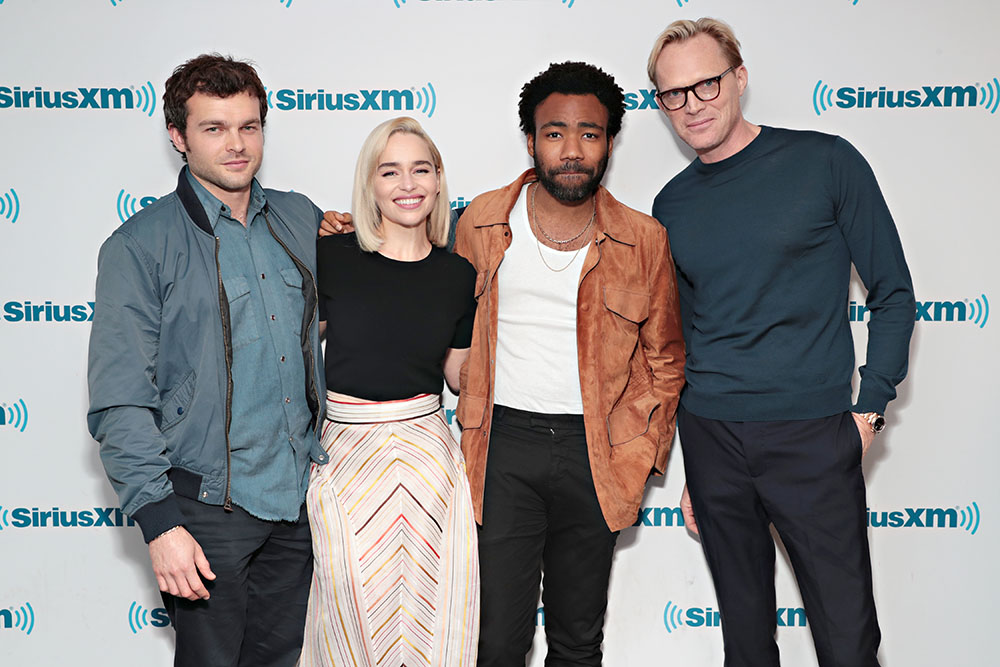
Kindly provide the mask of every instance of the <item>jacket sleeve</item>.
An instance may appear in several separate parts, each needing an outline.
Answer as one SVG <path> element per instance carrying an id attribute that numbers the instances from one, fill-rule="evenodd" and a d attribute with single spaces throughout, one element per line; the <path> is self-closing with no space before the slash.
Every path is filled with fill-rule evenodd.
<path id="1" fill-rule="evenodd" d="M 118 496 L 123 511 L 138 522 L 147 543 L 171 527 L 185 523 L 167 476 L 170 465 L 156 415 L 160 402 L 160 393 L 155 381 L 161 311 L 160 289 L 153 262 L 124 230 L 120 229 L 105 242 L 99 254 L 94 316 L 90 339 L 88 369 L 89 396 L 88 429 L 100 445 L 100 456 L 108 477 Z"/>
<path id="2" fill-rule="evenodd" d="M 648 318 L 640 330 L 640 342 L 643 347 L 653 380 L 653 388 L 661 408 L 653 413 L 653 418 L 659 422 L 656 431 L 660 434 L 654 464 L 654 471 L 660 475 L 664 473 L 675 429 L 677 408 L 684 381 L 685 354 L 674 267 L 665 230 L 657 223 L 657 233 L 651 244 L 655 249 L 650 274 L 650 305 Z"/>
<path id="3" fill-rule="evenodd" d="M 866 362 L 860 369 L 861 379 L 857 404 L 852 408 L 859 413 L 875 412 L 883 413 L 888 402 L 896 396 L 896 386 L 906 376 L 910 341 L 915 319 L 915 301 L 912 283 L 897 230 L 871 167 L 860 153 L 844 139 L 838 137 L 833 146 L 832 167 L 837 221 L 849 247 L 852 261 L 868 292 L 866 305 L 870 312 Z"/>

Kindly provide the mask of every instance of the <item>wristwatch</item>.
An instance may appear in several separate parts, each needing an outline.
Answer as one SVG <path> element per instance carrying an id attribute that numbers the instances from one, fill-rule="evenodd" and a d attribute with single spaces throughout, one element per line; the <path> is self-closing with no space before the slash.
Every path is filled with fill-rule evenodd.
<path id="1" fill-rule="evenodd" d="M 875 412 L 869 412 L 861 415 L 869 424 L 873 433 L 879 433 L 883 431 L 886 425 L 886 422 L 883 415 L 881 415 Z"/>

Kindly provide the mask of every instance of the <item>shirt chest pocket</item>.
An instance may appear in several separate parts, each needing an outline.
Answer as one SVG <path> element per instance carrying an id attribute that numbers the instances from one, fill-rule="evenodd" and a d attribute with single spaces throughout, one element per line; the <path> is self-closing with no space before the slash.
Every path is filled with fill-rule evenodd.
<path id="1" fill-rule="evenodd" d="M 253 299 L 248 281 L 242 276 L 233 276 L 228 278 L 223 277 L 223 281 L 229 308 L 229 323 L 232 346 L 236 350 L 254 342 L 260 338 L 257 309 Z"/>
<path id="2" fill-rule="evenodd" d="M 302 332 L 305 303 L 303 291 L 303 277 L 297 268 L 280 268 L 282 296 L 288 306 L 289 318 L 289 325 L 292 332 L 297 334 Z"/>

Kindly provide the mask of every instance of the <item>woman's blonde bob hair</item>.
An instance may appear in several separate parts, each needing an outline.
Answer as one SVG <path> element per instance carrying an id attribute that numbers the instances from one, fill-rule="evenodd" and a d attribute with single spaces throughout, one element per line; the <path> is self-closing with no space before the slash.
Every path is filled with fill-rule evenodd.
<path id="1" fill-rule="evenodd" d="M 392 135 L 399 133 L 406 133 L 418 136 L 426 143 L 438 174 L 440 189 L 434 206 L 428 217 L 426 228 L 427 239 L 436 247 L 447 247 L 450 223 L 450 207 L 444 169 L 440 152 L 417 120 L 410 117 L 399 117 L 381 123 L 369 135 L 362 146 L 355 171 L 352 205 L 353 222 L 360 247 L 367 252 L 376 252 L 383 242 L 381 231 L 382 217 L 375 200 L 373 182 L 380 157 Z"/>

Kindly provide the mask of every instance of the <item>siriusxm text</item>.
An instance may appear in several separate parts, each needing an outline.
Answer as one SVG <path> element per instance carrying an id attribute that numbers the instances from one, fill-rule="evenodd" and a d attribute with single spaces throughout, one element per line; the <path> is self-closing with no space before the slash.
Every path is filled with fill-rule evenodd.
<path id="1" fill-rule="evenodd" d="M 410 90 L 360 90 L 356 92 L 327 92 L 322 89 L 312 92 L 307 92 L 303 89 L 281 89 L 274 92 L 274 108 L 281 110 L 306 110 L 345 111 L 414 110 L 415 94 Z"/>
<path id="2" fill-rule="evenodd" d="M 8 301 L 3 303 L 1 320 L 11 323 L 28 322 L 88 322 L 93 320 L 95 302 L 88 302 L 84 304 L 55 304 L 48 300 L 41 304 L 35 304 L 30 301 Z"/>
<path id="3" fill-rule="evenodd" d="M 56 506 L 49 510 L 42 510 L 37 507 L 19 507 L 9 510 L 9 516 L 4 516 L 5 521 L 9 526 L 17 528 L 72 527 L 122 527 L 135 525 L 135 521 L 123 513 L 119 508 L 99 507 L 81 510 L 62 510 Z"/>
<path id="4" fill-rule="evenodd" d="M 901 90 L 888 90 L 884 85 L 875 90 L 869 90 L 862 86 L 856 87 L 841 87 L 836 92 L 836 106 L 843 109 L 856 108 L 862 109 L 873 108 L 957 107 L 976 106 L 978 94 L 976 86 L 923 86 L 919 89 Z"/>
<path id="5" fill-rule="evenodd" d="M 41 87 L 28 88 L 0 86 L 0 109 L 16 108 L 105 109 L 135 109 L 135 91 L 129 88 L 89 88 L 81 87 L 71 90 L 46 90 Z"/>

